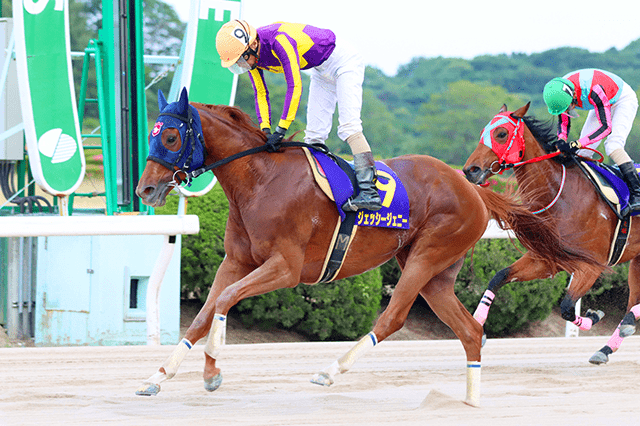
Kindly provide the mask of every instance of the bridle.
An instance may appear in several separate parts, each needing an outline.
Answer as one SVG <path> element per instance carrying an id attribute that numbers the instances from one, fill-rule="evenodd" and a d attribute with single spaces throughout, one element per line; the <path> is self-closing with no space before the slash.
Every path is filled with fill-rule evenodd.
<path id="1" fill-rule="evenodd" d="M 487 171 L 494 175 L 501 174 L 506 170 L 532 163 L 543 161 L 558 156 L 561 152 L 557 151 L 523 161 L 525 144 L 523 131 L 518 131 L 523 125 L 523 118 L 500 114 L 493 119 L 501 115 L 501 119 L 491 123 L 485 127 L 480 143 L 490 147 L 491 150 L 500 158 L 492 163 Z M 494 148 L 500 144 L 494 143 L 492 130 L 499 126 L 507 123 L 514 126 L 514 131 L 503 152 L 499 154 Z M 536 214 L 544 212 L 556 204 L 564 188 L 566 181 L 566 166 L 562 163 L 562 178 L 558 192 L 552 201 L 545 207 L 531 213 Z M 603 158 L 599 151 L 588 148 L 582 148 L 590 150 L 600 154 L 601 158 L 595 161 L 602 162 Z M 487 142 L 482 140 L 488 136 L 491 141 L 491 147 Z M 517 153 L 511 152 L 516 147 L 523 148 Z M 506 158 L 517 158 L 517 160 L 512 162 L 507 162 Z M 515 122 L 510 118 L 517 118 Z M 570 155 L 575 156 L 575 154 Z"/>
<path id="2" fill-rule="evenodd" d="M 191 181 L 189 169 L 193 166 L 194 154 L 198 155 L 198 162 L 197 167 L 201 167 L 207 154 L 202 132 L 196 134 L 194 127 L 194 118 L 190 107 L 188 107 L 186 116 L 169 112 L 161 112 L 157 117 L 166 116 L 174 118 L 183 122 L 186 126 L 182 140 L 180 151 L 178 152 L 174 161 L 170 162 L 156 155 L 149 155 L 147 159 L 155 162 L 165 167 L 170 170 L 174 170 L 172 185 L 177 187 L 178 183 L 176 177 L 178 173 L 183 173 L 188 176 L 186 177 L 187 186 L 191 186 Z"/>

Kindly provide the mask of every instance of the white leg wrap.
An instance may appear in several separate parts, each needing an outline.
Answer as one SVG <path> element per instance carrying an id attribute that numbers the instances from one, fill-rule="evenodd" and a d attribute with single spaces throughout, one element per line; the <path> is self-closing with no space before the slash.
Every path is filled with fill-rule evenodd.
<path id="1" fill-rule="evenodd" d="M 476 407 L 480 407 L 480 393 L 481 371 L 481 362 L 467 362 L 467 384 L 466 397 L 465 402 L 470 405 Z"/>
<path id="2" fill-rule="evenodd" d="M 164 363 L 162 366 L 166 373 L 166 379 L 170 379 L 176 374 L 179 367 L 182 362 L 193 345 L 186 339 L 182 339 L 168 359 Z"/>
<path id="3" fill-rule="evenodd" d="M 206 354 L 215 359 L 216 359 L 225 343 L 226 337 L 226 315 L 216 314 L 215 313 L 211 329 L 204 350 Z"/>
<path id="4" fill-rule="evenodd" d="M 372 348 L 378 343 L 377 338 L 372 331 L 365 336 L 350 350 L 337 361 L 338 372 L 343 373 L 349 370 L 355 362 L 358 359 L 366 352 Z M 335 363 L 329 368 L 331 368 L 337 363 Z"/>
<path id="5" fill-rule="evenodd" d="M 167 376 L 166 374 L 159 371 L 156 372 L 156 373 L 143 382 L 143 384 L 153 384 L 158 385 L 169 378 Z M 145 386 L 143 385 L 143 387 L 147 387 Z"/>
<path id="6" fill-rule="evenodd" d="M 312 383 L 324 386 L 331 386 L 335 381 L 335 375 L 348 371 L 358 358 L 359 358 L 367 351 L 373 347 L 378 343 L 377 338 L 373 332 L 371 332 L 363 337 L 353 348 L 323 371 L 315 374 L 311 380 Z"/>

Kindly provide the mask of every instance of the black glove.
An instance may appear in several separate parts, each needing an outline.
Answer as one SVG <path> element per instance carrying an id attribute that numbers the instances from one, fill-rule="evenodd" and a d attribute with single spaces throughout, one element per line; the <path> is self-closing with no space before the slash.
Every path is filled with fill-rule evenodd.
<path id="1" fill-rule="evenodd" d="M 563 153 L 572 154 L 574 153 L 581 148 L 581 144 L 577 141 L 573 141 L 569 142 L 560 139 L 556 143 L 556 148 Z"/>
<path id="2" fill-rule="evenodd" d="M 271 131 L 270 128 L 265 128 L 261 129 L 267 136 L 271 135 Z"/>
<path id="3" fill-rule="evenodd" d="M 271 147 L 267 150 L 270 152 L 274 152 L 278 150 L 278 146 L 281 142 L 285 134 L 287 129 L 282 128 L 278 126 L 273 134 L 269 134 L 266 144 Z"/>

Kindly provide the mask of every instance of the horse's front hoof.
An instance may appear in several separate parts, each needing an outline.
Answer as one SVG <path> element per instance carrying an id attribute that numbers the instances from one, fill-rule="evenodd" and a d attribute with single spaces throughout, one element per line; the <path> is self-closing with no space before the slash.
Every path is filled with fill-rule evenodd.
<path id="1" fill-rule="evenodd" d="M 623 319 L 620 324 L 618 328 L 620 337 L 624 338 L 630 336 L 634 334 L 636 329 L 636 320 L 635 316 L 633 312 L 628 312 Z"/>
<path id="2" fill-rule="evenodd" d="M 589 360 L 590 363 L 596 365 L 606 364 L 607 363 L 609 359 L 607 354 L 606 354 L 601 351 L 597 351 Z"/>
<path id="3" fill-rule="evenodd" d="M 220 386 L 222 382 L 222 374 L 220 373 L 215 376 L 209 379 L 205 379 L 204 382 L 204 387 L 206 391 L 212 392 L 218 389 Z"/>
<path id="4" fill-rule="evenodd" d="M 330 386 L 334 383 L 334 381 L 328 373 L 324 372 L 319 372 L 321 373 L 316 373 L 311 380 L 311 383 L 317 384 L 323 386 L 329 387 Z"/>
<path id="5" fill-rule="evenodd" d="M 152 383 L 144 383 L 141 387 L 136 390 L 136 395 L 143 396 L 154 396 L 158 394 L 160 390 L 160 385 Z"/>
<path id="6" fill-rule="evenodd" d="M 622 324 L 619 327 L 619 333 L 620 337 L 625 338 L 630 336 L 634 334 L 636 330 L 636 325 Z"/>

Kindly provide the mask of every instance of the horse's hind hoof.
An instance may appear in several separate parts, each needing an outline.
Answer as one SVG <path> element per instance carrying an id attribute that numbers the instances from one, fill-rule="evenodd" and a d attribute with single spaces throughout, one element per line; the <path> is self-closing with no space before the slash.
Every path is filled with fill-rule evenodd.
<path id="1" fill-rule="evenodd" d="M 205 379 L 204 382 L 204 387 L 206 391 L 212 392 L 218 389 L 220 386 L 222 382 L 222 375 L 220 372 L 219 374 L 209 379 Z"/>
<path id="2" fill-rule="evenodd" d="M 598 323 L 605 316 L 604 312 L 600 310 L 596 310 L 588 309 L 585 315 L 585 317 L 592 319 L 592 325 L 594 325 Z"/>
<path id="3" fill-rule="evenodd" d="M 158 394 L 160 390 L 160 385 L 151 383 L 144 383 L 141 387 L 136 390 L 136 395 L 143 396 L 154 396 Z"/>
<path id="4" fill-rule="evenodd" d="M 606 364 L 607 363 L 609 359 L 607 354 L 606 354 L 601 351 L 596 351 L 589 360 L 590 363 L 596 365 Z"/>
<path id="5" fill-rule="evenodd" d="M 334 381 L 328 373 L 324 372 L 319 372 L 321 373 L 316 373 L 310 381 L 315 384 L 328 387 L 332 385 Z"/>

